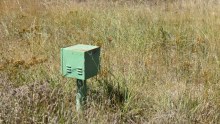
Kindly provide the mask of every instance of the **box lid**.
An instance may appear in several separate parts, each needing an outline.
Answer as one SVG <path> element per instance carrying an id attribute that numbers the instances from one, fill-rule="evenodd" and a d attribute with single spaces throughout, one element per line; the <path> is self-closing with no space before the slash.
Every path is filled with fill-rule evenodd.
<path id="1" fill-rule="evenodd" d="M 84 52 L 89 51 L 93 49 L 100 48 L 98 46 L 86 45 L 82 44 L 79 44 L 72 46 L 64 48 L 67 49 L 76 51 L 80 51 Z"/>

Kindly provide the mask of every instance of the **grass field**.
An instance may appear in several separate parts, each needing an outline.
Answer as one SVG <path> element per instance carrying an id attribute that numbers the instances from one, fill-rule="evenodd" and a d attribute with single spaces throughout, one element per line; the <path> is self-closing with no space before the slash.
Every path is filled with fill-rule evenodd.
<path id="1" fill-rule="evenodd" d="M 63 0 L 62 2 L 46 0 L 0 0 L 0 123 L 73 123 L 187 123 L 220 123 L 220 117 L 220 2 L 217 0 L 171 0 L 143 1 L 115 0 L 111 2 L 103 0 L 74 2 L 73 0 Z M 63 78 L 60 73 L 60 48 L 82 43 L 101 46 L 101 69 L 99 75 L 88 80 L 87 83 L 89 88 L 86 108 L 83 114 L 77 114 L 75 107 L 75 98 L 76 88 L 75 79 Z"/>

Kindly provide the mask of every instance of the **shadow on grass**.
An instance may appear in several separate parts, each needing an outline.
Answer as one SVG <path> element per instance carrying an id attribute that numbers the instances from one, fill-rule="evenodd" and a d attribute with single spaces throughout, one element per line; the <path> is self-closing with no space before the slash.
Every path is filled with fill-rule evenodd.
<path id="1" fill-rule="evenodd" d="M 99 105 L 107 106 L 112 109 L 115 109 L 122 108 L 125 103 L 127 102 L 129 93 L 128 90 L 127 86 L 122 82 L 111 81 L 105 80 L 98 80 L 98 88 L 96 89 L 89 89 L 89 93 L 88 93 L 89 98 L 88 100 L 98 104 Z"/>

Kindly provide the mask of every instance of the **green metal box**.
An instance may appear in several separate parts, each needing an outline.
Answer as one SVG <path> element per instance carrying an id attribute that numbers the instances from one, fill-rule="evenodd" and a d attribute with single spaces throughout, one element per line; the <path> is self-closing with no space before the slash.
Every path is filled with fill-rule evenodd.
<path id="1" fill-rule="evenodd" d="M 99 60 L 100 54 L 100 48 L 101 47 L 88 45 L 87 45 L 80 44 L 76 45 L 64 48 L 61 48 L 61 72 L 63 76 L 68 77 L 76 78 L 78 79 L 85 80 L 96 75 L 97 75 L 98 72 L 100 68 L 100 64 Z"/>

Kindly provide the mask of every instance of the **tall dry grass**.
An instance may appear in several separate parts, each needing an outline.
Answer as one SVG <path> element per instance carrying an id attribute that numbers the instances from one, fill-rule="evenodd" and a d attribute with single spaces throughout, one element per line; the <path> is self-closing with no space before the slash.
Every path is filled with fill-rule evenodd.
<path id="1" fill-rule="evenodd" d="M 0 123 L 148 123 L 218 123 L 220 120 L 220 75 L 220 37 L 219 33 L 220 25 L 220 6 L 218 1 L 211 0 L 205 1 L 199 0 L 175 1 L 114 1 L 108 2 L 101 0 L 95 2 L 87 1 L 74 1 L 68 0 L 60 2 L 58 1 L 38 0 L 1 0 L 0 5 L 0 113 Z M 67 79 L 61 76 L 59 71 L 60 65 L 60 48 L 79 43 L 97 45 L 101 46 L 102 50 L 101 58 L 101 71 L 98 76 L 88 80 L 89 90 L 88 99 L 86 109 L 82 115 L 77 114 L 75 108 L 75 94 L 76 90 L 75 79 Z"/>

